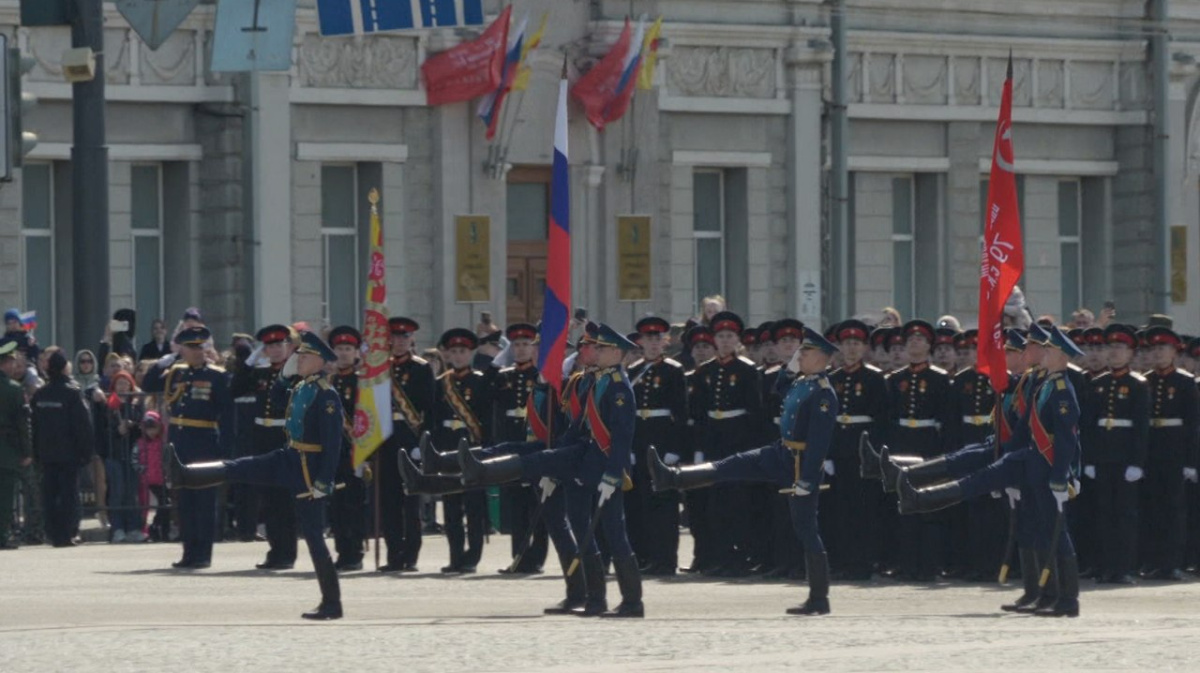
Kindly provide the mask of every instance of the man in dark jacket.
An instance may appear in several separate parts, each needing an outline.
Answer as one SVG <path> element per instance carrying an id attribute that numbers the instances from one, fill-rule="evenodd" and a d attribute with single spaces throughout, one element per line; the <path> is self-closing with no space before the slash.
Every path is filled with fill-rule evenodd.
<path id="1" fill-rule="evenodd" d="M 38 390 L 32 397 L 32 441 L 34 458 L 41 467 L 46 531 L 50 542 L 56 547 L 73 546 L 74 521 L 79 507 L 78 482 L 79 467 L 89 463 L 93 452 L 93 433 L 91 417 L 79 386 L 70 378 L 68 361 L 60 351 L 55 351 L 49 358 L 47 366 L 49 383 Z"/>
<path id="2" fill-rule="evenodd" d="M 0 549 L 12 549 L 16 546 L 9 541 L 10 525 L 13 519 L 13 505 L 16 485 L 19 480 L 19 471 L 31 464 L 29 428 L 29 410 L 21 385 L 13 379 L 16 363 L 14 356 L 17 345 L 15 341 L 6 339 L 0 342 Z"/>

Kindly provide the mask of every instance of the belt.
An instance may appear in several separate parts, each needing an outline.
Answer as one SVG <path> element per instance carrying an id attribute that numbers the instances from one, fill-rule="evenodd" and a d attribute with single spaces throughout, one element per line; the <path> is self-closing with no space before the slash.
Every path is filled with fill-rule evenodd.
<path id="1" fill-rule="evenodd" d="M 837 422 L 844 425 L 859 424 L 874 422 L 872 416 L 863 415 L 840 415 L 835 418 Z"/>
<path id="2" fill-rule="evenodd" d="M 784 446 L 794 451 L 800 452 L 806 450 L 806 442 L 789 440 L 783 439 L 785 440 L 781 440 Z"/>
<path id="3" fill-rule="evenodd" d="M 1110 430 L 1114 428 L 1130 428 L 1134 427 L 1133 421 L 1129 419 L 1102 418 L 1098 420 L 1098 426 Z"/>
<path id="4" fill-rule="evenodd" d="M 898 423 L 901 427 L 912 428 L 921 428 L 938 427 L 938 422 L 934 419 L 898 418 Z"/>
<path id="5" fill-rule="evenodd" d="M 781 423 L 781 416 L 777 416 L 772 419 L 772 423 L 778 427 Z"/>
<path id="6" fill-rule="evenodd" d="M 963 423 L 975 426 L 982 426 L 992 424 L 992 415 L 965 415 L 961 418 Z"/>
<path id="7" fill-rule="evenodd" d="M 217 429 L 219 424 L 215 421 L 211 421 L 176 417 L 171 417 L 169 422 L 173 425 L 184 427 L 208 429 Z"/>
<path id="8" fill-rule="evenodd" d="M 1177 418 L 1150 418 L 1150 426 L 1154 428 L 1177 427 L 1183 427 L 1183 419 Z"/>
<path id="9" fill-rule="evenodd" d="M 240 404 L 251 403 L 255 403 L 257 400 L 255 396 L 251 395 L 239 397 L 234 399 L 234 402 Z"/>
<path id="10" fill-rule="evenodd" d="M 742 416 L 748 412 L 744 409 L 734 409 L 730 410 L 711 410 L 706 413 L 710 418 L 718 420 L 734 418 Z"/>
<path id="11" fill-rule="evenodd" d="M 463 429 L 467 427 L 466 423 L 460 420 L 445 420 L 441 423 L 443 427 L 456 430 Z"/>
<path id="12" fill-rule="evenodd" d="M 320 453 L 324 448 L 319 444 L 301 442 L 293 440 L 289 443 L 292 448 L 300 452 L 309 453 Z"/>
<path id="13" fill-rule="evenodd" d="M 280 418 L 265 418 L 257 417 L 254 419 L 256 425 L 264 427 L 284 427 L 286 424 L 286 419 Z"/>
<path id="14" fill-rule="evenodd" d="M 523 419 L 527 418 L 527 409 L 523 408 L 518 409 L 510 409 L 505 411 L 505 416 L 511 418 L 518 418 Z"/>
<path id="15" fill-rule="evenodd" d="M 670 417 L 672 413 L 670 409 L 638 409 L 637 414 L 638 418 L 644 419 L 657 418 L 665 418 Z"/>

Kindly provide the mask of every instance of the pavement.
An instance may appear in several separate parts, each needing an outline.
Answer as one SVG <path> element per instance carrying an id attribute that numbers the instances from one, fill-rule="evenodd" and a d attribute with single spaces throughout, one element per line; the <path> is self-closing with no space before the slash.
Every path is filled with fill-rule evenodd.
<path id="1" fill-rule="evenodd" d="M 1046 619 L 1000 613 L 998 606 L 1018 594 L 1017 588 L 947 582 L 921 585 L 879 581 L 834 584 L 831 596 L 833 614 L 815 618 L 788 617 L 783 610 L 802 601 L 806 590 L 796 583 L 678 577 L 645 581 L 646 620 L 606 620 L 541 616 L 542 608 L 560 599 L 563 585 L 556 566 L 543 576 L 514 578 L 495 574 L 507 561 L 508 537 L 492 536 L 477 575 L 444 577 L 436 571 L 449 559 L 443 537 L 427 535 L 417 574 L 381 575 L 367 571 L 342 575 L 345 620 L 309 624 L 298 615 L 318 602 L 318 589 L 306 554 L 293 571 L 270 573 L 252 567 L 265 556 L 265 542 L 217 544 L 212 569 L 175 572 L 168 565 L 179 557 L 178 544 L 88 544 L 63 550 L 42 546 L 0 552 L 0 671 L 288 671 L 702 671 L 893 670 L 948 671 L 1195 670 L 1200 659 L 1200 582 L 1173 583 L 1147 582 L 1135 587 L 1094 587 L 1086 580 L 1079 619 Z M 618 601 L 615 580 L 609 579 L 610 605 Z M 682 558 L 690 560 L 690 540 L 685 534 Z"/>

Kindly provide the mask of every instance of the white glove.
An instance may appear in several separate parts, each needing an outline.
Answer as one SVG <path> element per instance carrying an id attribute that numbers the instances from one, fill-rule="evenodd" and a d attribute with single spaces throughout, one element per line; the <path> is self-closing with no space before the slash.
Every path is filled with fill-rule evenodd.
<path id="1" fill-rule="evenodd" d="M 539 481 L 539 486 L 542 493 L 542 500 L 545 500 L 549 498 L 557 487 L 557 482 L 549 477 L 542 477 Z"/>
<path id="2" fill-rule="evenodd" d="M 611 498 L 616 491 L 616 486 L 605 481 L 601 481 L 598 486 L 598 490 L 600 494 L 598 505 L 599 506 L 603 505 L 607 500 Z"/>
<path id="3" fill-rule="evenodd" d="M 261 360 L 263 352 L 265 348 L 265 344 L 260 344 L 257 348 L 253 350 L 247 358 L 246 363 L 247 366 L 252 368 L 257 367 Z"/>
<path id="4" fill-rule="evenodd" d="M 1021 498 L 1021 492 L 1019 488 L 1011 487 L 1006 487 L 1005 492 L 1008 496 L 1010 507 L 1015 509 Z"/>
<path id="5" fill-rule="evenodd" d="M 1142 479 L 1144 475 L 1142 468 L 1132 465 L 1127 467 L 1124 477 L 1127 482 L 1133 483 Z"/>
<path id="6" fill-rule="evenodd" d="M 835 468 L 834 464 L 832 460 L 826 460 L 823 464 L 823 468 L 825 473 L 830 476 L 835 476 Z"/>
<path id="7" fill-rule="evenodd" d="M 1096 478 L 1096 469 L 1094 465 L 1085 465 L 1083 471 L 1084 475 L 1091 480 Z"/>
<path id="8" fill-rule="evenodd" d="M 1194 483 L 1200 482 L 1200 477 L 1196 468 L 1192 467 L 1183 467 L 1183 474 L 1185 481 L 1190 481 Z"/>
<path id="9" fill-rule="evenodd" d="M 990 494 L 993 499 L 998 499 L 1002 497 L 1002 493 L 998 491 L 992 491 Z"/>
<path id="10" fill-rule="evenodd" d="M 804 482 L 797 482 L 793 488 L 793 494 L 799 497 L 803 497 L 811 494 L 811 485 L 807 484 Z"/>
<path id="11" fill-rule="evenodd" d="M 630 465 L 631 467 L 635 465 L 636 465 L 636 455 L 634 455 L 631 451 L 630 458 Z"/>
<path id="12" fill-rule="evenodd" d="M 326 497 L 333 491 L 332 487 L 321 482 L 317 481 L 312 483 L 311 494 L 313 499 L 316 500 Z"/>
<path id="13" fill-rule="evenodd" d="M 410 456 L 414 462 L 420 462 L 422 454 L 421 451 L 420 446 L 416 446 L 418 447 L 413 447 L 410 451 Z"/>
<path id="14" fill-rule="evenodd" d="M 157 362 L 155 366 L 160 366 L 164 368 L 168 367 L 178 359 L 178 354 L 173 353 L 162 356 Z"/>
<path id="15" fill-rule="evenodd" d="M 1068 489 L 1064 488 L 1060 490 L 1051 489 L 1052 496 L 1054 497 L 1058 511 L 1062 513 L 1064 504 L 1068 501 L 1069 497 Z"/>
<path id="16" fill-rule="evenodd" d="M 793 354 L 786 366 L 787 370 L 795 374 L 799 374 L 800 370 L 800 361 L 801 349 L 797 349 Z"/>
<path id="17" fill-rule="evenodd" d="M 678 454 L 672 453 L 668 453 L 662 458 L 665 465 L 672 466 L 678 464 L 681 458 Z"/>
<path id="18" fill-rule="evenodd" d="M 697 451 L 694 455 L 694 464 L 700 464 L 705 462 L 704 457 L 704 452 Z"/>
<path id="19" fill-rule="evenodd" d="M 292 354 L 285 363 L 281 370 L 281 375 L 286 378 L 290 378 L 296 375 L 298 370 L 298 355 Z"/>

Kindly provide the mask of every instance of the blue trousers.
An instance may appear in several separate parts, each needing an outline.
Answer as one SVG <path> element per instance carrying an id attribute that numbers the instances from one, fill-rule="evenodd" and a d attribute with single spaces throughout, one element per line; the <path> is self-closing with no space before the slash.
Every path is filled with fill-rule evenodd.
<path id="1" fill-rule="evenodd" d="M 795 453 L 778 442 L 769 445 L 724 458 L 714 464 L 717 481 L 767 482 L 781 488 L 792 487 L 795 482 Z M 807 553 L 824 553 L 825 549 L 817 524 L 820 481 L 825 477 L 822 471 L 818 484 L 813 485 L 814 491 L 807 496 L 789 497 L 789 509 L 794 529 Z"/>
<path id="2" fill-rule="evenodd" d="M 566 487 L 564 482 L 552 493 L 542 507 L 542 517 L 549 536 L 560 558 L 573 558 L 578 556 L 578 545 L 568 518 L 567 509 Z M 510 455 L 527 456 L 546 450 L 546 445 L 541 442 L 506 442 L 482 449 L 482 459 Z"/>
<path id="3" fill-rule="evenodd" d="M 210 563 L 217 521 L 217 488 L 199 490 L 185 489 L 180 490 L 178 505 L 181 541 L 183 546 L 183 560 L 198 563 Z M 184 464 L 217 460 L 221 457 L 218 442 L 218 435 L 215 430 L 192 428 L 173 428 L 171 432 L 174 446 L 180 461 Z"/>
<path id="4" fill-rule="evenodd" d="M 534 482 L 545 476 L 556 479 L 565 493 L 566 514 L 573 534 L 590 528 L 594 495 L 604 473 L 608 457 L 588 444 L 576 444 L 554 449 L 534 452 L 521 457 L 523 480 Z M 613 558 L 625 558 L 634 555 L 626 533 L 623 492 L 619 488 L 600 510 L 600 526 L 608 545 L 608 550 Z M 590 555 L 600 553 L 594 535 L 583 552 Z M 550 531 L 557 546 L 561 532 Z M 575 544 L 581 543 L 576 537 Z"/>
<path id="5" fill-rule="evenodd" d="M 227 482 L 234 483 L 281 487 L 295 493 L 307 493 L 300 465 L 300 456 L 290 449 L 280 448 L 265 454 L 225 461 Z M 320 561 L 331 559 L 324 537 L 326 506 L 327 499 L 323 498 L 318 500 L 306 497 L 295 499 L 294 508 L 297 526 L 306 543 L 314 567 L 318 567 Z"/>
<path id="6" fill-rule="evenodd" d="M 989 443 L 981 443 L 968 445 L 958 450 L 945 455 L 946 466 L 952 477 L 958 479 L 972 474 L 990 465 L 995 459 L 995 450 L 993 445 Z"/>

